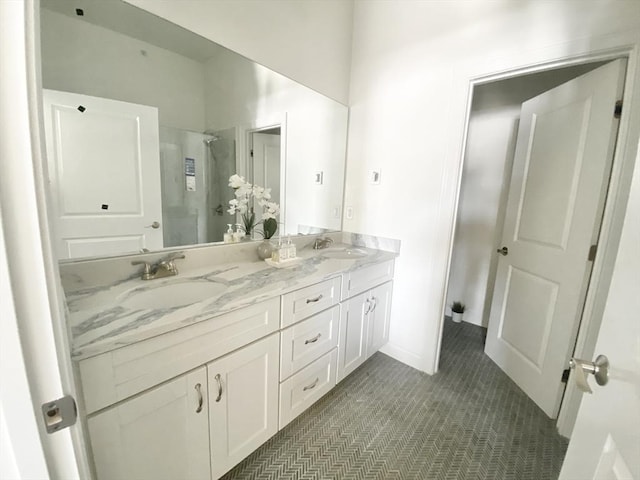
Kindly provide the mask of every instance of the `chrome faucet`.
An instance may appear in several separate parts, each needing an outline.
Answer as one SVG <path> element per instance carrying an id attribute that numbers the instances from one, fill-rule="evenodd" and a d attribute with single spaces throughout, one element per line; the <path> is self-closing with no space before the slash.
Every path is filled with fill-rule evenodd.
<path id="1" fill-rule="evenodd" d="M 327 248 L 330 244 L 334 243 L 332 239 L 328 237 L 326 237 L 323 239 L 319 237 L 317 237 L 314 242 L 313 249 L 322 249 Z"/>
<path id="2" fill-rule="evenodd" d="M 133 261 L 131 265 L 144 265 L 141 277 L 142 280 L 149 280 L 171 276 L 174 276 L 178 274 L 178 270 L 174 262 L 177 259 L 184 259 L 185 255 L 181 252 L 176 252 L 168 255 L 168 256 L 154 264 L 143 261 Z"/>

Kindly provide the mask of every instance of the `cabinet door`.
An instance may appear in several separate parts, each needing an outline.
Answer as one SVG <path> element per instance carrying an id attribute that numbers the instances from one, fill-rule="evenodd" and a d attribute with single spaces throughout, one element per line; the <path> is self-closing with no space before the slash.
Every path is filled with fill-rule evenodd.
<path id="1" fill-rule="evenodd" d="M 178 479 L 210 479 L 208 408 L 207 410 L 207 374 L 204 366 L 100 413 L 88 418 L 88 426 L 95 465 L 98 480 L 127 479 L 171 480 Z"/>
<path id="2" fill-rule="evenodd" d="M 366 360 L 367 332 L 367 315 L 371 304 L 367 293 L 350 299 L 341 305 L 341 312 L 339 346 L 337 377 L 338 382 L 348 375 Z"/>
<path id="3" fill-rule="evenodd" d="M 369 333 L 367 349 L 367 358 L 377 351 L 386 344 L 389 338 L 389 326 L 392 286 L 392 282 L 388 282 L 371 290 L 370 295 L 371 305 L 368 322 Z"/>
<path id="4" fill-rule="evenodd" d="M 216 479 L 225 473 L 277 432 L 278 426 L 279 351 L 279 334 L 275 334 L 219 359 L 207 365 L 209 382 L 210 432 L 212 476 Z"/>

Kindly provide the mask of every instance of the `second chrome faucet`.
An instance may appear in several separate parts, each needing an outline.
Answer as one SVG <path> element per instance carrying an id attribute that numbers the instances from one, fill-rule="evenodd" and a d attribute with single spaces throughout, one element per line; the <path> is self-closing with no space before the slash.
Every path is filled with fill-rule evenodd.
<path id="1" fill-rule="evenodd" d="M 144 265 L 141 277 L 142 280 L 149 280 L 171 276 L 174 276 L 178 274 L 178 270 L 175 264 L 174 260 L 179 259 L 184 259 L 185 255 L 181 252 L 173 253 L 153 264 L 143 261 L 133 261 L 131 265 Z"/>

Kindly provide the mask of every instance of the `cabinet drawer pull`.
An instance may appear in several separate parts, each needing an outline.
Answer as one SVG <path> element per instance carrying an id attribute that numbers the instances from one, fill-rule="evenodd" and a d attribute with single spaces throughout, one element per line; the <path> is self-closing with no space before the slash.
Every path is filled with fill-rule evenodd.
<path id="1" fill-rule="evenodd" d="M 314 343 L 321 337 L 321 333 L 318 333 L 316 336 L 311 339 L 309 339 L 305 340 L 304 344 L 306 345 L 312 343 Z"/>
<path id="2" fill-rule="evenodd" d="M 215 401 L 218 402 L 220 402 L 222 395 L 222 388 L 221 375 L 219 374 L 218 373 L 215 377 L 218 387 L 218 396 L 217 396 Z"/>
<path id="3" fill-rule="evenodd" d="M 316 386 L 319 381 L 319 377 L 317 377 L 314 382 L 310 385 L 304 387 L 303 390 L 304 391 L 310 390 L 316 387 Z"/>
<path id="4" fill-rule="evenodd" d="M 201 385 L 202 384 L 198 383 L 195 386 L 195 390 L 197 391 L 198 395 L 198 406 L 196 410 L 196 413 L 200 413 L 202 411 L 203 405 L 203 396 L 201 390 Z"/>
<path id="5" fill-rule="evenodd" d="M 368 297 L 365 301 L 366 305 L 365 312 L 364 310 L 364 315 L 366 315 L 369 313 L 370 313 L 372 306 L 371 301 Z"/>
<path id="6" fill-rule="evenodd" d="M 323 296 L 321 293 L 320 295 L 316 297 L 311 299 L 307 299 L 306 302 L 307 304 L 312 303 L 313 303 L 317 302 L 323 298 Z"/>
<path id="7" fill-rule="evenodd" d="M 373 306 L 372 307 L 370 311 L 373 312 L 377 307 L 377 299 L 376 297 L 372 297 Z"/>

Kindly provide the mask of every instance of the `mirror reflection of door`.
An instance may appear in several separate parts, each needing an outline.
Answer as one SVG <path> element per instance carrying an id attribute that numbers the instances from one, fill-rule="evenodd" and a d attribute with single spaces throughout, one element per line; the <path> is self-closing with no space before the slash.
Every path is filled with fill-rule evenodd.
<path id="1" fill-rule="evenodd" d="M 249 150 L 250 154 L 247 167 L 248 179 L 251 183 L 267 188 L 271 188 L 271 201 L 282 205 L 280 178 L 281 178 L 281 128 L 278 126 L 271 128 L 250 132 L 249 137 Z M 262 209 L 259 205 L 254 204 L 254 208 L 256 213 L 256 220 L 260 222 Z M 282 220 L 278 218 L 279 223 Z"/>
<path id="2" fill-rule="evenodd" d="M 158 150 L 158 110 L 152 107 L 85 95 L 51 90 L 43 90 L 47 155 L 49 179 L 58 236 L 57 254 L 60 259 L 110 255 L 147 249 L 163 248 L 162 217 L 160 203 L 160 170 Z"/>

